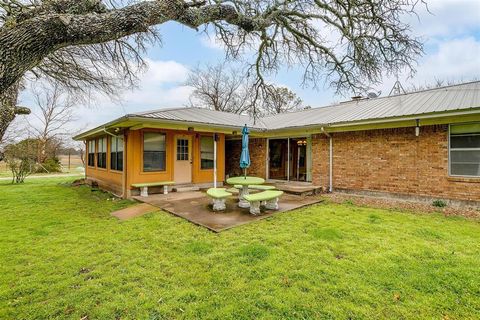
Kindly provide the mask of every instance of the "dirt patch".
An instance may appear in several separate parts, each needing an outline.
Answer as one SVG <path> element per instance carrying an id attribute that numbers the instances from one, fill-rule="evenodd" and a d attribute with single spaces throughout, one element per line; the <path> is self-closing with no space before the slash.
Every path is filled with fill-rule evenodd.
<path id="1" fill-rule="evenodd" d="M 441 208 L 436 207 L 431 204 L 423 202 L 377 197 L 369 196 L 338 193 L 332 193 L 330 194 L 324 194 L 323 197 L 335 203 L 348 203 L 359 206 L 387 209 L 391 209 L 419 213 L 441 213 L 446 216 L 450 216 L 454 215 L 467 217 L 470 218 L 480 219 L 480 208 L 476 207 L 465 207 L 449 206 Z"/>

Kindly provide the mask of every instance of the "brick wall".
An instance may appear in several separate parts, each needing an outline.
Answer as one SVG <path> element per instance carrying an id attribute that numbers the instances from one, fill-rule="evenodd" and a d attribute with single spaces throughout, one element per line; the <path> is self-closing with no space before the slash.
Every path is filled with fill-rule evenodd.
<path id="1" fill-rule="evenodd" d="M 263 138 L 250 138 L 249 143 L 249 148 L 251 164 L 248 170 L 248 175 L 251 175 L 265 178 L 266 168 L 267 139 Z M 241 151 L 241 140 L 226 140 L 225 173 L 230 176 L 237 176 L 243 174 L 242 170 L 239 167 L 239 162 Z"/>
<path id="2" fill-rule="evenodd" d="M 480 201 L 480 179 L 448 177 L 448 126 L 444 125 L 421 127 L 420 136 L 416 137 L 413 128 L 403 128 L 337 133 L 333 134 L 334 163 L 333 168 L 333 187 L 340 189 L 377 191 L 424 196 L 428 196 L 449 199 Z M 328 187 L 328 139 L 322 135 L 315 135 L 312 140 L 312 157 L 313 183 L 324 187 Z"/>

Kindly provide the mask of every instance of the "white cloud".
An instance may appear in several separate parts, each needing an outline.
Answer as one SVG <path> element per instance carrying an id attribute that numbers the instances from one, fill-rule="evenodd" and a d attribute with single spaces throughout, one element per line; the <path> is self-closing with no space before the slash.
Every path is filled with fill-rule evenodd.
<path id="1" fill-rule="evenodd" d="M 434 51 L 420 59 L 417 71 L 413 78 L 408 78 L 404 75 L 400 75 L 399 79 L 404 87 L 408 87 L 412 85 L 423 85 L 434 84 L 437 79 L 445 82 L 459 82 L 477 79 L 480 74 L 480 42 L 472 37 L 465 37 L 439 42 Z M 385 96 L 389 93 L 396 79 L 392 77 L 389 78 L 385 77 L 383 83 L 379 88 Z"/>
<path id="2" fill-rule="evenodd" d="M 148 68 L 145 73 L 139 75 L 139 82 L 138 87 L 123 92 L 119 92 L 114 101 L 102 95 L 97 95 L 91 106 L 79 106 L 75 112 L 77 120 L 70 125 L 72 131 L 81 128 L 87 127 L 89 128 L 112 120 L 128 113 L 132 113 L 154 109 L 158 109 L 172 107 L 179 107 L 187 104 L 192 88 L 183 85 L 188 76 L 189 70 L 186 66 L 175 61 L 166 61 L 147 59 Z M 31 107 L 33 112 L 37 111 L 32 99 L 30 92 L 27 90 L 23 92 L 21 99 L 27 106 Z M 33 122 L 33 116 L 29 116 L 29 120 Z"/>
<path id="3" fill-rule="evenodd" d="M 434 37 L 452 37 L 465 35 L 474 30 L 479 29 L 480 13 L 480 1 L 476 0 L 431 0 L 426 2 L 428 3 L 428 13 L 423 5 L 418 4 L 417 8 L 419 15 L 418 19 L 415 15 L 410 16 L 407 20 L 411 25 L 415 34 L 429 38 Z"/>

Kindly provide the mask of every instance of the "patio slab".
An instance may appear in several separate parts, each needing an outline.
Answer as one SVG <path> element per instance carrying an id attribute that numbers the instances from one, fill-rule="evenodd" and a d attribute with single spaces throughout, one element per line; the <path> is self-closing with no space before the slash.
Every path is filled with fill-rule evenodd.
<path id="1" fill-rule="evenodd" d="M 133 197 L 137 200 L 158 207 L 165 211 L 188 220 L 193 223 L 207 228 L 215 232 L 219 232 L 248 223 L 269 217 L 276 213 L 290 211 L 305 206 L 321 202 L 320 198 L 314 197 L 304 197 L 288 194 L 284 194 L 279 201 L 279 210 L 262 210 L 262 215 L 255 216 L 250 214 L 248 209 L 242 209 L 237 206 L 237 197 L 233 196 L 226 200 L 226 205 L 227 209 L 223 212 L 214 213 L 211 208 L 211 199 L 203 192 L 198 191 L 194 192 L 186 192 L 165 194 L 154 194 L 147 197 Z"/>

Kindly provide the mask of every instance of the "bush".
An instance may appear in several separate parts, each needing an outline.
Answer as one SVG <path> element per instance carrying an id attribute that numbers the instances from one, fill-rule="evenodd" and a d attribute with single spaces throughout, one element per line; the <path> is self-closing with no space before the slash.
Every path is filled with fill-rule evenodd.
<path id="1" fill-rule="evenodd" d="M 433 201 L 432 204 L 435 207 L 442 208 L 447 206 L 447 205 L 446 201 L 439 199 L 437 199 Z"/>
<path id="2" fill-rule="evenodd" d="M 51 173 L 52 172 L 61 172 L 61 164 L 59 159 L 55 157 L 56 158 L 51 158 L 44 161 L 41 165 L 36 168 L 36 171 L 37 173 L 46 172 L 46 170 Z"/>

